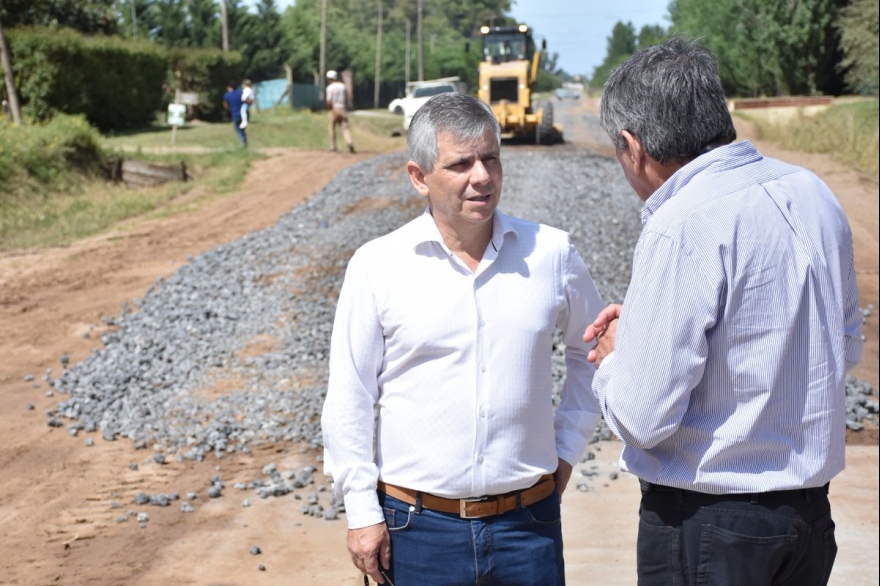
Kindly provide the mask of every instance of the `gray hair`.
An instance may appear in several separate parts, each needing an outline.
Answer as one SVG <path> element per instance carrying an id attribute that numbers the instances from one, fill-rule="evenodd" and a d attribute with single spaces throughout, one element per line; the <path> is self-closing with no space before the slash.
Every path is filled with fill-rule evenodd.
<path id="1" fill-rule="evenodd" d="M 736 140 L 736 135 L 720 79 L 717 61 L 710 51 L 695 41 L 690 42 L 676 36 L 663 43 L 638 52 L 613 71 L 604 87 L 600 110 L 600 123 L 618 149 L 626 151 L 627 145 L 620 132 L 625 129 L 637 138 L 649 156 L 660 163 L 689 161 L 709 149 Z"/>
<path id="2" fill-rule="evenodd" d="M 437 135 L 442 132 L 447 133 L 462 141 L 475 141 L 480 139 L 489 127 L 493 130 L 497 142 L 500 146 L 500 127 L 496 117 L 488 105 L 472 96 L 458 93 L 442 93 L 431 98 L 417 110 L 411 121 L 407 136 L 409 159 L 413 161 L 426 173 L 431 173 L 439 155 L 437 140 Z"/>

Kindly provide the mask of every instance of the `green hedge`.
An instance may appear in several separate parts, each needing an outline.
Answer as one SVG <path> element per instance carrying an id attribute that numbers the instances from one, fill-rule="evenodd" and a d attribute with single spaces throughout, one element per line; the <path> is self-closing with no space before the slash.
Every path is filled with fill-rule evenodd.
<path id="1" fill-rule="evenodd" d="M 81 115 L 73 116 L 58 114 L 48 122 L 16 126 L 0 121 L 0 211 L 8 197 L 24 196 L 31 197 L 48 189 L 65 191 L 68 187 L 78 185 L 82 176 L 101 176 L 105 174 L 106 163 L 98 132 Z"/>
<path id="2" fill-rule="evenodd" d="M 148 41 L 135 42 L 117 37 L 83 35 L 71 29 L 57 28 L 20 28 L 9 30 L 7 39 L 12 56 L 15 79 L 25 117 L 36 122 L 48 120 L 58 113 L 84 114 L 93 125 L 104 131 L 143 127 L 155 121 L 157 112 L 165 110 L 177 90 L 200 93 L 202 103 L 193 109 L 193 116 L 216 121 L 222 117 L 222 96 L 227 80 L 241 80 L 242 60 L 238 53 L 225 54 L 216 49 L 169 49 Z M 0 92 L 4 83 L 0 79 Z"/>
<path id="3" fill-rule="evenodd" d="M 243 58 L 238 52 L 224 53 L 218 49 L 198 49 L 168 48 L 169 75 L 168 86 L 180 89 L 185 92 L 194 92 L 199 94 L 199 105 L 192 107 L 190 113 L 193 117 L 203 120 L 217 121 L 223 119 L 224 115 L 222 100 L 226 84 L 232 80 L 238 88 L 243 78 Z M 168 98 L 173 100 L 173 93 Z"/>
<path id="4" fill-rule="evenodd" d="M 22 114 L 33 121 L 45 121 L 58 113 L 85 114 L 89 121 L 103 131 L 148 125 L 154 119 L 156 110 L 161 107 L 162 87 L 167 68 L 167 60 L 162 49 L 148 42 L 135 43 L 116 37 L 89 37 L 68 29 L 26 28 L 9 30 L 8 38 L 16 83 L 22 102 Z"/>

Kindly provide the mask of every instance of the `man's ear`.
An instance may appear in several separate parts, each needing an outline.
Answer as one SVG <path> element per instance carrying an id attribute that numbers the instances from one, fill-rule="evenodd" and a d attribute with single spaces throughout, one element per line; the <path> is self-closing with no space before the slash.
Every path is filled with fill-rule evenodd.
<path id="1" fill-rule="evenodd" d="M 425 175 L 426 175 L 419 165 L 413 161 L 409 161 L 406 166 L 407 172 L 412 183 L 417 191 L 424 196 L 428 196 L 430 191 L 425 181 Z"/>
<path id="2" fill-rule="evenodd" d="M 631 163 L 632 169 L 637 171 L 644 166 L 645 162 L 644 158 L 646 154 L 643 147 L 638 139 L 633 134 L 626 130 L 622 130 L 621 135 L 627 143 L 626 158 Z"/>

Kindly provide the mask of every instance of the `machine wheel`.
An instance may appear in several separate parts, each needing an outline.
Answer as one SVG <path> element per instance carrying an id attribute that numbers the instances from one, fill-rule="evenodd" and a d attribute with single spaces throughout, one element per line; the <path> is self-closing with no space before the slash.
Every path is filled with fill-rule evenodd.
<path id="1" fill-rule="evenodd" d="M 538 108 L 542 113 L 541 123 L 536 128 L 536 144 L 552 144 L 555 140 L 555 130 L 553 124 L 553 104 L 549 102 L 545 102 Z"/>

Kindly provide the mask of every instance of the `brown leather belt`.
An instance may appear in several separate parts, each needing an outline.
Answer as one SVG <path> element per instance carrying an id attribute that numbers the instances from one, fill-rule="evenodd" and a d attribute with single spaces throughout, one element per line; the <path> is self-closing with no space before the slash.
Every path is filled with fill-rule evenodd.
<path id="1" fill-rule="evenodd" d="M 552 474 L 548 474 L 541 477 L 537 483 L 529 488 L 504 494 L 464 499 L 450 499 L 389 484 L 379 481 L 377 487 L 380 492 L 397 499 L 410 505 L 415 505 L 420 495 L 421 501 L 421 507 L 440 512 L 456 514 L 465 519 L 471 519 L 503 514 L 515 509 L 531 505 L 544 499 L 551 495 L 555 487 L 555 482 Z"/>

